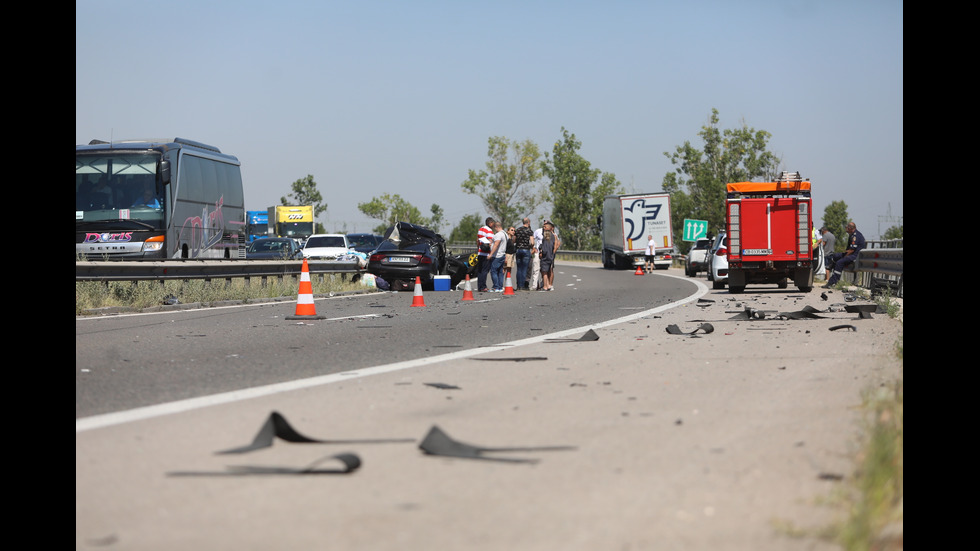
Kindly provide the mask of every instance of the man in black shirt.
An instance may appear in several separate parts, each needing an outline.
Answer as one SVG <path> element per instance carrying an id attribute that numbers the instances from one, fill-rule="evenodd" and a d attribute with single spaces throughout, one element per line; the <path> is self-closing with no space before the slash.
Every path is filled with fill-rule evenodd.
<path id="1" fill-rule="evenodd" d="M 525 217 L 522 221 L 522 226 L 516 229 L 514 235 L 516 250 L 515 254 L 517 278 L 517 289 L 527 289 L 527 274 L 528 268 L 531 258 L 531 251 L 534 244 L 533 231 L 530 227 L 530 223 L 529 218 Z"/>

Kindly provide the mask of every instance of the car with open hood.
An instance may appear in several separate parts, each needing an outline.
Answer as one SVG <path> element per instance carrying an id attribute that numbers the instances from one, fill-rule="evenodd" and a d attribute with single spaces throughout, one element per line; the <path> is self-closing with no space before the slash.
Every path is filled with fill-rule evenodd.
<path id="1" fill-rule="evenodd" d="M 444 238 L 439 234 L 426 227 L 405 222 L 398 222 L 386 230 L 383 240 L 369 257 L 367 271 L 387 282 L 392 290 L 402 290 L 413 289 L 417 277 L 424 288 L 432 288 L 436 275 L 449 275 L 451 287 L 455 287 L 467 274 L 472 275 L 475 268 L 468 262 L 466 257 L 452 254 L 448 249 Z"/>
<path id="2" fill-rule="evenodd" d="M 369 254 L 377 248 L 384 239 L 382 236 L 368 233 L 350 233 L 346 235 L 349 246 L 356 251 Z"/>

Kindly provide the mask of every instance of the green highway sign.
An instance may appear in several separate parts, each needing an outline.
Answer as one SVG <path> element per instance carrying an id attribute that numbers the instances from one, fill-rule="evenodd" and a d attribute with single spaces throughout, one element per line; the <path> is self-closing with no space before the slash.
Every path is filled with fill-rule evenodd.
<path id="1" fill-rule="evenodd" d="M 696 241 L 699 239 L 707 237 L 708 225 L 707 221 L 701 220 L 697 220 L 685 219 L 683 229 L 683 241 Z"/>

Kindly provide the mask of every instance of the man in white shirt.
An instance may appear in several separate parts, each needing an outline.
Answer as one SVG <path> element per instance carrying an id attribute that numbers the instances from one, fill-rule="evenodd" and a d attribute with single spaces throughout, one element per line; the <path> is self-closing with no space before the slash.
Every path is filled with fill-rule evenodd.
<path id="1" fill-rule="evenodd" d="M 494 235 L 492 248 L 489 254 L 489 259 L 491 263 L 490 272 L 493 287 L 490 292 L 504 292 L 504 280 L 503 269 L 506 257 L 506 252 L 507 234 L 503 231 L 501 222 L 495 222 L 494 227 L 496 231 Z"/>
<path id="2" fill-rule="evenodd" d="M 654 239 L 652 235 L 648 235 L 648 241 L 647 246 L 645 252 L 645 261 L 646 263 L 645 268 L 648 273 L 652 272 L 653 268 L 653 261 L 655 256 L 655 252 L 656 244 Z"/>

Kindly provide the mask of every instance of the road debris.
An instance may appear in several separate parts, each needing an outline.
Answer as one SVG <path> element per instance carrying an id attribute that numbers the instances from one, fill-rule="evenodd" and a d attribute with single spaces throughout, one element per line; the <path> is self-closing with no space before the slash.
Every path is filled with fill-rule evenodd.
<path id="1" fill-rule="evenodd" d="M 678 325 L 674 324 L 667 326 L 666 330 L 669 334 L 676 335 L 695 335 L 698 331 L 702 331 L 706 334 L 710 334 L 714 331 L 714 327 L 709 323 L 703 323 L 692 331 L 688 333 L 686 333 L 680 329 Z"/>
<path id="2" fill-rule="evenodd" d="M 574 446 L 516 447 L 492 448 L 475 446 L 454 440 L 450 436 L 437 426 L 433 425 L 419 446 L 422 451 L 429 455 L 518 463 L 536 463 L 539 459 L 525 458 L 510 458 L 489 456 L 485 454 L 503 452 L 524 452 L 576 450 Z"/>
<path id="3" fill-rule="evenodd" d="M 292 443 L 337 444 L 352 444 L 412 442 L 412 439 L 367 439 L 345 440 L 322 440 L 310 438 L 301 434 L 292 427 L 280 413 L 274 411 L 269 416 L 250 444 L 239 447 L 217 452 L 215 454 L 240 454 L 271 447 L 276 438 Z"/>

